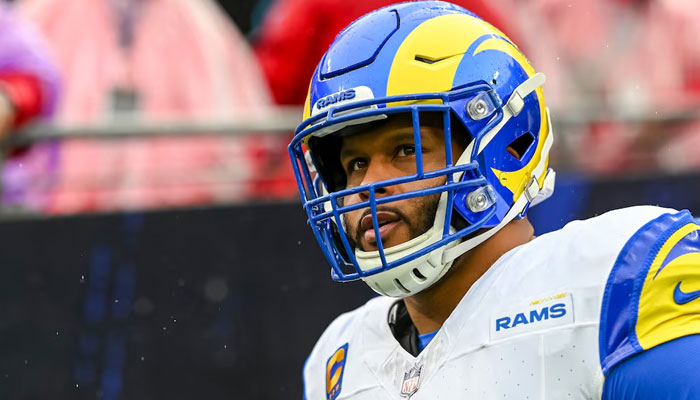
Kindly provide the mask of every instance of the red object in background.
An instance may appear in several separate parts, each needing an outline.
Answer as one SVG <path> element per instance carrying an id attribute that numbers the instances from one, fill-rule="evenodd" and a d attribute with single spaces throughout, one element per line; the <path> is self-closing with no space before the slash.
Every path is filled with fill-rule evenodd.
<path id="1" fill-rule="evenodd" d="M 43 99 L 41 83 L 36 76 L 29 74 L 17 72 L 0 72 L 0 92 L 7 97 L 15 108 L 14 128 L 22 125 L 26 122 L 38 116 L 42 113 Z"/>
<path id="2" fill-rule="evenodd" d="M 315 68 L 322 56 L 340 31 L 356 19 L 371 11 L 398 2 L 394 0 L 278 0 L 267 13 L 262 25 L 260 36 L 256 43 L 255 49 L 260 63 L 277 104 L 292 105 L 302 105 L 308 92 L 308 84 Z M 512 25 L 507 23 L 506 16 L 498 12 L 500 2 L 491 0 L 452 0 L 453 3 L 466 8 L 500 29 L 517 43 L 518 35 L 513 30 Z"/>
<path id="3" fill-rule="evenodd" d="M 18 4 L 24 17 L 35 25 L 46 38 L 64 79 L 64 91 L 56 117 L 58 124 L 110 124 L 126 116 L 150 123 L 227 120 L 238 116 L 263 118 L 269 111 L 271 100 L 252 52 L 244 38 L 213 0 L 92 1 L 76 0 L 25 0 Z M 16 203 L 48 213 L 61 214 L 92 211 L 184 206 L 247 200 L 260 192 L 257 182 L 272 162 L 289 164 L 287 160 L 268 159 L 260 136 L 253 133 L 245 137 L 223 137 L 214 135 L 133 137 L 110 140 L 99 138 L 68 138 L 26 160 L 13 171 Z M 275 137 L 279 147 L 284 148 L 283 138 Z"/>

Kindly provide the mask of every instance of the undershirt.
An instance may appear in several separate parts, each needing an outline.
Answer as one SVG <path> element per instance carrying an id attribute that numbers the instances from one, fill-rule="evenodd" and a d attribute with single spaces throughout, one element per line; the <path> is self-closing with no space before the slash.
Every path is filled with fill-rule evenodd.
<path id="1" fill-rule="evenodd" d="M 440 329 L 424 334 L 418 335 L 418 343 L 419 351 L 422 351 L 431 341 Z"/>

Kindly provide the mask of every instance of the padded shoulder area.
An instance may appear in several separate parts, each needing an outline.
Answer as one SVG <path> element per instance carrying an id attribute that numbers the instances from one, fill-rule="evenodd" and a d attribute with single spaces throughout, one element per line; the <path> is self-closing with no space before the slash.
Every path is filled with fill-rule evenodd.
<path id="1" fill-rule="evenodd" d="M 359 340 L 359 333 L 381 320 L 386 323 L 386 311 L 394 299 L 381 297 L 377 297 L 370 300 L 364 305 L 356 309 L 338 316 L 326 329 L 317 342 L 305 363 L 303 373 L 305 398 L 310 399 L 320 398 L 335 399 L 339 394 L 344 385 L 349 379 L 344 375 L 350 364 L 356 364 L 363 350 Z M 354 382 L 351 386 L 356 387 L 358 383 Z M 356 372 L 352 378 L 356 380 Z"/>
<path id="2" fill-rule="evenodd" d="M 664 214 L 647 223 L 632 235 L 620 252 L 606 284 L 601 311 L 599 344 L 601 367 L 606 374 L 618 363 L 636 354 L 677 338 L 700 333 L 700 226 L 688 211 Z"/>
<path id="3" fill-rule="evenodd" d="M 499 278 L 503 281 L 511 282 L 511 286 L 520 287 L 525 279 L 536 276 L 549 286 L 556 287 L 571 282 L 573 278 L 583 285 L 601 285 L 601 290 L 620 251 L 632 235 L 647 223 L 666 213 L 676 213 L 676 210 L 647 206 L 639 206 L 610 211 L 589 219 L 572 221 L 560 230 L 542 235 L 502 257 L 502 263 L 518 265 L 508 270 L 508 276 Z"/>

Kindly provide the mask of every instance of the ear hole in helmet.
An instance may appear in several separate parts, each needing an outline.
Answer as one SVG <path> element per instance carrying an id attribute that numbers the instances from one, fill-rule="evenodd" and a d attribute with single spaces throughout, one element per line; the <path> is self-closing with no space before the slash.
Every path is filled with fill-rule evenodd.
<path id="1" fill-rule="evenodd" d="M 529 131 L 517 138 L 506 147 L 506 151 L 514 157 L 520 161 L 523 157 L 535 140 L 534 136 Z"/>

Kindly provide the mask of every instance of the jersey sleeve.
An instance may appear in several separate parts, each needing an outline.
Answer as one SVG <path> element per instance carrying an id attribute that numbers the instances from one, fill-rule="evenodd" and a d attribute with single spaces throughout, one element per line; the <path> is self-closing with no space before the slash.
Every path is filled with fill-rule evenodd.
<path id="1" fill-rule="evenodd" d="M 344 378 L 348 360 L 356 357 L 355 346 L 350 346 L 354 335 L 353 323 L 356 322 L 357 315 L 362 312 L 363 307 L 340 315 L 328 326 L 319 339 L 304 364 L 302 373 L 303 381 L 303 395 L 305 400 L 335 400 L 339 395 L 344 385 Z"/>
<path id="2" fill-rule="evenodd" d="M 658 357 L 668 356 L 670 348 L 677 349 L 676 345 L 667 347 L 661 345 L 692 335 L 700 334 L 700 226 L 687 210 L 673 214 L 665 214 L 647 223 L 630 238 L 621 251 L 611 271 L 605 288 L 601 312 L 599 346 L 601 366 L 608 379 L 617 379 L 621 372 L 607 376 L 618 364 L 622 370 L 634 370 L 634 366 L 649 360 L 656 360 L 651 354 L 662 354 Z M 629 364 L 625 361 L 633 357 L 637 360 Z M 654 371 L 658 367 L 652 364 Z"/>
<path id="3" fill-rule="evenodd" d="M 692 400 L 700 398 L 700 381 L 697 377 L 697 372 L 700 368 L 700 335 L 692 335 L 676 339 L 662 344 L 622 361 L 611 370 L 607 376 L 604 383 L 602 400 Z"/>

